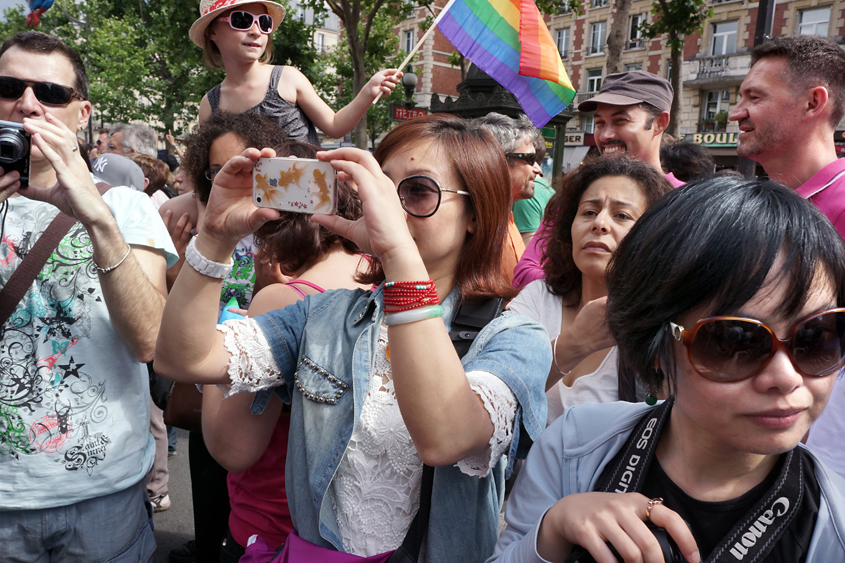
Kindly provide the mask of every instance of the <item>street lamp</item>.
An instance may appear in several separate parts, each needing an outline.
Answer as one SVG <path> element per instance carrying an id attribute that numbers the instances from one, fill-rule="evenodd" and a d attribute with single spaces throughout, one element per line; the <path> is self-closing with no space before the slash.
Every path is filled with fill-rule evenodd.
<path id="1" fill-rule="evenodd" d="M 406 97 L 405 104 L 406 107 L 411 108 L 415 107 L 415 100 L 413 98 L 418 81 L 416 74 L 412 70 L 409 65 L 408 71 L 404 73 L 401 81 L 404 88 Z"/>

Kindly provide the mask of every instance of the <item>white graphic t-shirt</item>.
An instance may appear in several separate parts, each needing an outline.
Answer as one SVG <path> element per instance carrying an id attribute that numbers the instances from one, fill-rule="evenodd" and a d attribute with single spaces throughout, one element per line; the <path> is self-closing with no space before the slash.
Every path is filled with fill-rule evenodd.
<path id="1" fill-rule="evenodd" d="M 150 468 L 154 455 L 154 442 L 149 432 L 148 376 L 146 366 L 138 362 L 114 330 L 101 289 L 88 232 L 77 222 L 57 247 L 10 318 L 0 331 L 0 510 L 35 509 L 67 505 L 123 490 L 141 480 Z M 179 258 L 164 225 L 146 194 L 117 186 L 103 195 L 127 243 L 162 250 L 170 266 Z M 3 238 L 0 242 L 0 285 L 4 285 L 58 212 L 55 206 L 20 197 L 10 199 Z"/>

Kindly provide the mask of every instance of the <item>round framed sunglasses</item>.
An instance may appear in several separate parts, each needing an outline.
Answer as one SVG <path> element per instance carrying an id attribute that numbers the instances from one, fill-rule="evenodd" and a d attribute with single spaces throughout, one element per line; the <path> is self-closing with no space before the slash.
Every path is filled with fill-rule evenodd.
<path id="1" fill-rule="evenodd" d="M 0 76 L 0 98 L 11 100 L 17 100 L 23 95 L 27 87 L 31 87 L 36 98 L 42 104 L 53 106 L 64 106 L 77 99 L 82 100 L 83 98 L 74 88 L 47 82 L 40 82 L 24 80 L 13 77 L 5 76 Z"/>
<path id="2" fill-rule="evenodd" d="M 220 21 L 229 23 L 230 27 L 236 30 L 243 31 L 251 29 L 254 23 L 258 22 L 259 31 L 263 34 L 271 34 L 273 27 L 273 23 L 272 16 L 265 14 L 256 15 L 245 11 L 235 11 L 217 19 Z"/>
<path id="3" fill-rule="evenodd" d="M 420 218 L 425 218 L 433 216 L 439 208 L 443 191 L 462 195 L 471 196 L 469 192 L 465 191 L 442 188 L 437 181 L 430 177 L 422 175 L 414 175 L 401 180 L 396 188 L 403 209 L 410 215 Z"/>
<path id="4" fill-rule="evenodd" d="M 800 320 L 793 326 L 787 339 L 779 339 L 768 326 L 757 320 L 739 317 L 721 316 L 711 317 L 700 320 L 689 330 L 675 323 L 668 323 L 673 337 L 687 348 L 689 361 L 697 373 L 708 379 L 719 382 L 735 382 L 753 377 L 765 368 L 778 350 L 785 350 L 797 372 L 804 376 L 819 377 L 831 374 L 845 366 L 845 308 L 835 308 L 810 315 Z"/>

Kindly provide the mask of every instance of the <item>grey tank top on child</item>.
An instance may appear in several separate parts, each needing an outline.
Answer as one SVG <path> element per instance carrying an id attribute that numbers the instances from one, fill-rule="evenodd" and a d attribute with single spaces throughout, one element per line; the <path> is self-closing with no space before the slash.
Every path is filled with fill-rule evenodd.
<path id="1" fill-rule="evenodd" d="M 283 66 L 273 66 L 270 83 L 266 94 L 262 102 L 247 111 L 253 112 L 276 121 L 285 129 L 291 140 L 307 142 L 317 146 L 321 146 L 315 127 L 305 114 L 302 109 L 281 97 L 278 92 L 278 85 L 283 70 Z M 220 96 L 220 85 L 218 84 L 211 89 L 207 95 L 212 111 L 215 112 L 219 110 Z"/>

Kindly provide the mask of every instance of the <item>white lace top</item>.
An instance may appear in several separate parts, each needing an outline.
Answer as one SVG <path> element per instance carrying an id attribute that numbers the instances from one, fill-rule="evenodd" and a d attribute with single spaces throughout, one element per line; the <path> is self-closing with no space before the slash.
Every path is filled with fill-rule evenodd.
<path id="1" fill-rule="evenodd" d="M 393 388 L 391 368 L 387 355 L 387 328 L 381 326 L 378 349 L 368 394 L 363 405 L 361 416 L 330 486 L 330 492 L 345 552 L 366 557 L 395 549 L 400 546 L 419 507 L 422 470 L 422 464 L 401 415 Z M 225 334 L 224 347 L 232 355 L 228 372 L 232 383 L 229 395 L 241 392 L 252 392 L 284 384 L 265 337 L 253 319 L 227 322 L 217 328 Z M 485 476 L 511 445 L 517 400 L 510 388 L 495 375 L 480 370 L 466 374 L 472 389 L 478 394 L 494 425 L 494 431 L 486 451 L 460 461 L 456 465 L 465 475 Z"/>

